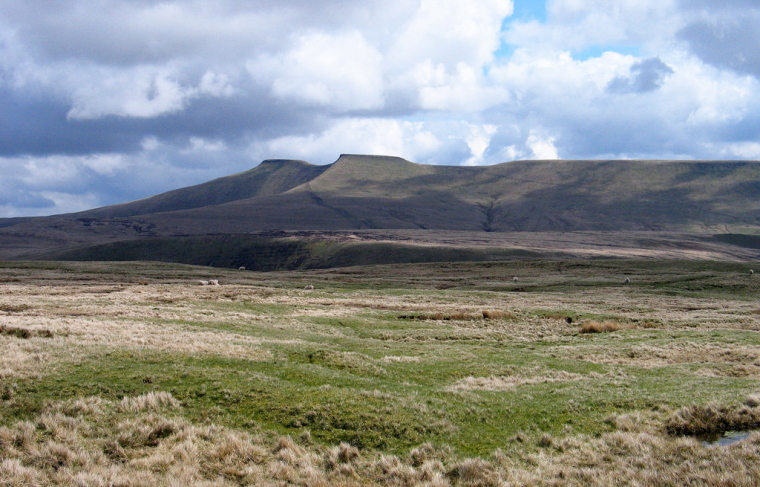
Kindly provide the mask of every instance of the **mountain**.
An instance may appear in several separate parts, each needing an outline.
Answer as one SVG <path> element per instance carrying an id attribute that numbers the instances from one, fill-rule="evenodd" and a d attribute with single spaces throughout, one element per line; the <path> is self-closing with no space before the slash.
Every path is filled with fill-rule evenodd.
<path id="1" fill-rule="evenodd" d="M 160 237 L 164 239 L 286 231 L 346 232 L 402 231 L 411 232 L 457 231 L 478 234 L 513 232 L 678 232 L 698 235 L 760 233 L 760 161 L 641 161 L 637 160 L 577 161 L 518 161 L 489 166 L 467 167 L 416 164 L 397 157 L 342 155 L 334 164 L 319 167 L 303 161 L 269 160 L 246 172 L 129 203 L 53 217 L 0 220 L 0 258 L 62 257 L 76 249 L 80 258 L 94 251 L 92 245 L 111 245 L 108 256 L 120 253 L 113 243 L 131 241 L 147 249 Z M 742 239 L 724 239 L 722 245 L 733 245 Z M 150 251 L 140 252 L 141 259 L 150 257 Z"/>
<path id="2" fill-rule="evenodd" d="M 492 231 L 679 230 L 698 231 L 726 226 L 757 226 L 760 207 L 760 162 L 673 161 L 524 161 L 481 167 L 434 166 L 415 164 L 398 158 L 363 156 L 343 156 L 332 165 L 299 179 L 300 184 L 279 192 L 265 186 L 256 196 L 179 211 L 142 213 L 159 228 L 172 233 L 222 233 L 273 230 L 430 229 Z M 98 216 L 120 216 L 106 208 Z"/>

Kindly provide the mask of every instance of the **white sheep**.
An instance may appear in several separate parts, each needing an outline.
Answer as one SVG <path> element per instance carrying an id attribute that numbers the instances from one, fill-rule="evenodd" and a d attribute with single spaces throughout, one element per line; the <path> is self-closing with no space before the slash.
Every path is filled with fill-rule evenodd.
<path id="1" fill-rule="evenodd" d="M 515 282 L 516 282 L 520 279 L 516 276 L 515 276 L 511 279 Z"/>
<path id="2" fill-rule="evenodd" d="M 314 286 L 310 284 L 306 286 L 303 288 L 306 290 L 313 290 L 314 288 Z"/>
<path id="3" fill-rule="evenodd" d="M 209 285 L 217 286 L 219 285 L 219 281 L 216 279 L 214 279 L 209 281 Z"/>
<path id="4" fill-rule="evenodd" d="M 629 278 L 625 278 L 624 282 L 625 284 L 629 284 L 631 282 Z"/>
<path id="5" fill-rule="evenodd" d="M 246 267 L 244 266 L 240 266 L 238 270 L 243 271 L 247 270 L 246 269 Z"/>
<path id="6" fill-rule="evenodd" d="M 752 269 L 749 270 L 750 275 L 752 275 L 756 272 Z"/>
<path id="7" fill-rule="evenodd" d="M 209 285 L 209 281 L 203 280 L 199 280 L 198 283 L 200 285 L 205 286 Z"/>

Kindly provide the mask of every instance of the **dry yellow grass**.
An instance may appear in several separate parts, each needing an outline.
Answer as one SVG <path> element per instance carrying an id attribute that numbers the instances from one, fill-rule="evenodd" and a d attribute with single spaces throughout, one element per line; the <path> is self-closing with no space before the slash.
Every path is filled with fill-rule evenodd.
<path id="1" fill-rule="evenodd" d="M 580 331 L 582 333 L 606 333 L 633 328 L 631 324 L 626 324 L 611 320 L 601 321 L 587 321 L 581 324 Z"/>
<path id="2" fill-rule="evenodd" d="M 522 371 L 519 375 L 509 376 L 467 377 L 458 381 L 447 389 L 451 391 L 497 391 L 510 389 L 522 385 L 570 381 L 574 381 L 583 379 L 584 375 L 561 371 Z"/>

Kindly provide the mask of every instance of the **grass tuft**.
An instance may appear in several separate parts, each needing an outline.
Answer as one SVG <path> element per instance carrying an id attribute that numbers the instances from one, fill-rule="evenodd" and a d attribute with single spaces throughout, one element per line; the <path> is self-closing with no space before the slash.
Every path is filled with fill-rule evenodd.
<path id="1" fill-rule="evenodd" d="M 487 320 L 503 320 L 508 319 L 512 320 L 517 318 L 515 314 L 510 312 L 506 312 L 497 310 L 484 310 L 482 313 L 483 318 Z"/>
<path id="2" fill-rule="evenodd" d="M 127 397 L 123 398 L 118 407 L 121 411 L 130 412 L 156 411 L 164 407 L 172 408 L 176 408 L 180 406 L 179 401 L 175 399 L 171 393 L 161 391 L 156 392 L 150 392 L 146 394 L 135 397 Z"/>
<path id="3" fill-rule="evenodd" d="M 605 333 L 618 331 L 620 330 L 632 328 L 631 324 L 624 324 L 617 321 L 608 320 L 606 321 L 587 321 L 581 324 L 580 333 L 586 334 L 591 333 Z"/>
<path id="4" fill-rule="evenodd" d="M 729 431 L 745 431 L 760 428 L 760 409 L 757 396 L 752 396 L 742 405 L 733 405 L 729 406 L 713 403 L 706 405 L 694 405 L 681 408 L 668 418 L 665 423 L 665 430 L 672 435 L 688 435 L 692 436 L 705 434 L 722 433 Z"/>
<path id="5" fill-rule="evenodd" d="M 22 339 L 28 339 L 34 337 L 51 338 L 54 336 L 53 332 L 47 329 L 40 329 L 34 330 L 21 327 L 16 327 L 4 325 L 0 325 L 0 335 L 10 336 Z"/>

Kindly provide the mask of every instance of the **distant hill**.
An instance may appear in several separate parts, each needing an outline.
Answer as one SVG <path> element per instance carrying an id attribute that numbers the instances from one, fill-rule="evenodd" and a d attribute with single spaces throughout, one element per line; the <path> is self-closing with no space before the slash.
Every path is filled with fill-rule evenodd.
<path id="1" fill-rule="evenodd" d="M 147 242 L 153 237 L 178 238 L 190 236 L 245 234 L 278 231 L 358 231 L 381 230 L 493 232 L 679 232 L 709 234 L 760 234 L 760 161 L 640 161 L 636 160 L 580 161 L 518 161 L 489 166 L 470 167 L 419 165 L 397 157 L 342 155 L 334 164 L 319 167 L 303 161 L 271 160 L 245 172 L 133 202 L 53 217 L 0 220 L 0 258 L 40 257 L 77 249 L 80 258 L 90 246 L 137 239 Z M 724 245 L 735 245 L 737 240 L 723 240 Z"/>

